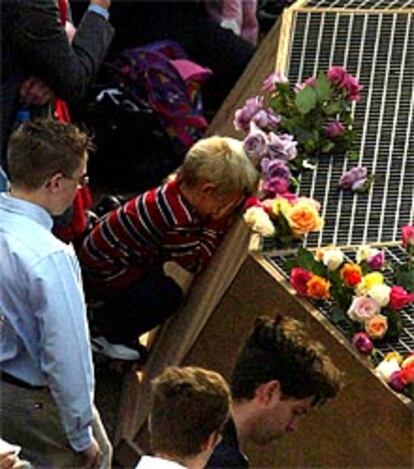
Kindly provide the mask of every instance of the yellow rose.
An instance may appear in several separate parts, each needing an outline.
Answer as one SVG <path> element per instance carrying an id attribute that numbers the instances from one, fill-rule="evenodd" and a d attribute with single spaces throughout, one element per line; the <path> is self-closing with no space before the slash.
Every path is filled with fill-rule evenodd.
<path id="1" fill-rule="evenodd" d="M 361 282 L 358 284 L 357 289 L 357 294 L 359 295 L 363 295 L 367 294 L 368 291 L 375 286 L 384 284 L 384 278 L 382 274 L 378 272 L 373 272 L 368 274 L 363 277 Z"/>
<path id="2" fill-rule="evenodd" d="M 281 214 L 285 216 L 287 218 L 289 213 L 292 209 L 292 206 L 286 198 L 280 197 L 276 197 L 273 202 L 271 206 L 271 211 L 272 215 L 277 216 Z"/>
<path id="3" fill-rule="evenodd" d="M 307 233 L 320 230 L 323 225 L 323 220 L 319 215 L 317 205 L 312 199 L 299 199 L 299 200 L 291 209 L 287 215 L 285 215 L 294 236 L 299 237 Z"/>
<path id="4" fill-rule="evenodd" d="M 384 360 L 387 361 L 396 360 L 398 364 L 401 364 L 403 362 L 403 358 L 400 353 L 396 352 L 389 352 L 385 355 Z"/>

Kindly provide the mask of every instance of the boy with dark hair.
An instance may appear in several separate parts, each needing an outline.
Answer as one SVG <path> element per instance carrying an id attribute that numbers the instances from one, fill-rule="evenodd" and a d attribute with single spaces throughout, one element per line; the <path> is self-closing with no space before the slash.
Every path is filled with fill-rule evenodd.
<path id="1" fill-rule="evenodd" d="M 273 440 L 297 429 L 300 420 L 312 407 L 323 403 L 337 394 L 341 385 L 341 374 L 327 355 L 323 347 L 320 343 L 309 338 L 301 323 L 289 317 L 277 317 L 273 320 L 263 317 L 257 319 L 252 333 L 240 351 L 231 379 L 231 390 L 232 396 L 231 417 L 223 434 L 223 440 L 216 448 L 206 467 L 214 468 L 249 468 L 248 460 L 242 452 L 247 440 L 259 445 L 265 445 Z"/>
<path id="2" fill-rule="evenodd" d="M 24 123 L 12 136 L 9 143 L 8 156 L 12 191 L 0 194 L 0 373 L 1 389 L 0 412 L 2 422 L 0 436 L 22 446 L 22 456 L 38 467 L 110 467 L 111 447 L 98 414 L 93 404 L 94 376 L 82 284 L 78 262 L 72 247 L 60 242 L 51 232 L 52 216 L 61 214 L 72 204 L 77 188 L 85 181 L 89 138 L 74 126 L 46 119 Z"/>
<path id="3" fill-rule="evenodd" d="M 205 465 L 220 437 L 221 432 L 228 417 L 230 401 L 230 393 L 227 383 L 218 373 L 196 367 L 169 367 L 153 381 L 153 394 L 149 422 L 152 449 L 155 457 L 144 456 L 140 461 L 137 468 L 142 469 L 180 468 L 185 467 L 191 469 L 202 469 Z"/>
<path id="4" fill-rule="evenodd" d="M 91 299 L 106 301 L 106 305 L 95 313 L 99 333 L 92 339 L 95 350 L 113 358 L 136 360 L 140 357 L 137 347 L 138 336 L 161 324 L 177 310 L 188 289 L 195 274 L 201 272 L 211 259 L 231 225 L 233 212 L 242 202 L 244 198 L 255 191 L 258 180 L 258 173 L 244 151 L 242 142 L 231 138 L 211 137 L 199 141 L 190 149 L 175 179 L 130 200 L 121 207 L 111 212 L 97 224 L 86 238 L 80 251 L 80 260 Z"/>

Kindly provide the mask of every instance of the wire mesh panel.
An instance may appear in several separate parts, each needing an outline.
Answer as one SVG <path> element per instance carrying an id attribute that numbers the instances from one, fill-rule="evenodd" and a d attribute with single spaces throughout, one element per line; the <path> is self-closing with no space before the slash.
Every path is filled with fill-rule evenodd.
<path id="1" fill-rule="evenodd" d="M 329 9 L 341 8 L 354 9 L 378 9 L 385 10 L 389 9 L 414 8 L 414 0 L 310 0 L 306 5 L 306 7 L 313 7 Z"/>
<path id="2" fill-rule="evenodd" d="M 404 355 L 414 350 L 414 305 L 412 304 L 399 312 L 402 324 L 402 330 L 399 338 L 395 340 L 389 340 L 385 343 L 378 343 L 376 346 L 382 356 L 391 351 L 396 351 Z M 392 284 L 393 266 L 407 262 L 407 256 L 405 250 L 400 246 L 392 246 L 390 247 L 383 247 L 387 260 L 389 261 L 388 266 L 383 273 L 389 284 Z M 292 254 L 283 255 L 283 254 L 265 256 L 268 260 L 284 277 L 288 278 L 289 274 L 286 270 L 285 265 L 286 261 L 293 258 Z M 332 313 L 332 304 L 328 301 L 311 301 L 329 320 Z M 335 324 L 341 332 L 350 339 L 353 333 L 348 321 L 342 321 Z M 356 252 L 354 249 L 348 249 L 344 251 L 346 260 L 350 261 L 354 261 Z"/>
<path id="3" fill-rule="evenodd" d="M 353 114 L 355 122 L 354 127 L 358 135 L 354 148 L 359 154 L 358 162 L 350 162 L 342 155 L 320 157 L 316 163 L 316 170 L 302 173 L 299 190 L 300 194 L 314 197 L 322 203 L 325 226 L 322 232 L 309 236 L 307 242 L 309 246 L 333 244 L 344 245 L 398 240 L 400 226 L 414 221 L 414 23 L 413 14 L 397 13 L 348 13 L 328 12 L 295 12 L 291 33 L 287 72 L 291 82 L 300 82 L 321 70 L 326 70 L 332 65 L 343 65 L 352 74 L 357 76 L 363 87 L 361 102 L 354 104 Z M 375 181 L 368 194 L 355 194 L 338 191 L 337 186 L 341 174 L 346 170 L 357 165 L 367 166 L 369 174 L 375 174 Z M 384 2 L 348 2 L 371 7 Z M 396 3 L 408 5 L 408 2 L 386 2 L 389 7 Z M 331 5 L 338 3 L 344 6 L 347 2 L 325 2 Z"/>

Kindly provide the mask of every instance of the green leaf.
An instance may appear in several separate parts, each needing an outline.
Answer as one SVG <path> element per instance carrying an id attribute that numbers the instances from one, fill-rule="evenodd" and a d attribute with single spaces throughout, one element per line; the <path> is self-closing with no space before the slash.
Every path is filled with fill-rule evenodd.
<path id="1" fill-rule="evenodd" d="M 335 116 L 341 111 L 341 107 L 340 103 L 336 102 L 329 102 L 328 105 L 324 107 L 324 111 L 327 116 Z"/>
<path id="2" fill-rule="evenodd" d="M 298 266 L 296 260 L 292 259 L 291 260 L 287 260 L 285 263 L 285 268 L 286 272 L 290 273 L 292 270 L 294 268 Z"/>
<path id="3" fill-rule="evenodd" d="M 322 147 L 321 150 L 322 153 L 328 153 L 332 151 L 335 147 L 335 143 L 331 141 L 326 141 Z"/>
<path id="4" fill-rule="evenodd" d="M 389 340 L 390 339 L 398 338 L 402 329 L 402 326 L 401 317 L 399 313 L 395 311 L 390 310 L 386 309 L 388 310 L 384 310 L 384 312 L 388 319 L 388 330 L 386 336 Z"/>
<path id="5" fill-rule="evenodd" d="M 332 322 L 337 325 L 338 324 L 344 321 L 345 317 L 344 311 L 341 309 L 337 307 L 333 307 L 330 311 L 330 312 L 329 316 Z"/>
<path id="6" fill-rule="evenodd" d="M 331 84 L 324 73 L 320 72 L 316 81 L 316 85 L 314 87 L 317 97 L 318 101 L 321 103 L 325 101 L 330 97 L 331 93 Z"/>
<path id="7" fill-rule="evenodd" d="M 315 91 L 313 87 L 307 86 L 301 91 L 296 95 L 295 102 L 298 109 L 300 113 L 306 115 L 316 107 L 317 101 L 317 96 Z"/>
<path id="8" fill-rule="evenodd" d="M 395 271 L 394 275 L 395 283 L 400 286 L 404 287 L 408 292 L 414 291 L 414 271 L 408 271 L 402 268 L 400 268 Z"/>
<path id="9" fill-rule="evenodd" d="M 359 155 L 357 151 L 353 150 L 348 152 L 347 157 L 350 161 L 357 161 L 359 159 Z"/>

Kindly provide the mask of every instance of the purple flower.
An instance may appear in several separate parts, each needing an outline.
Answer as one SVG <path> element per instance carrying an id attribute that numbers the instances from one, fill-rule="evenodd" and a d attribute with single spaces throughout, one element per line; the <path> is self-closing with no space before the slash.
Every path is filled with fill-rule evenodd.
<path id="1" fill-rule="evenodd" d="M 263 190 L 266 197 L 273 198 L 277 196 L 277 195 L 281 195 L 287 192 L 289 186 L 289 182 L 285 179 L 280 177 L 273 177 L 273 178 L 265 182 L 263 186 Z"/>
<path id="2" fill-rule="evenodd" d="M 385 256 L 384 251 L 378 251 L 367 259 L 367 263 L 372 270 L 381 270 L 385 263 Z"/>
<path id="3" fill-rule="evenodd" d="M 341 83 L 347 74 L 347 73 L 344 67 L 340 66 L 333 66 L 328 70 L 327 74 L 327 78 L 331 81 L 338 84 Z"/>
<path id="4" fill-rule="evenodd" d="M 272 109 L 268 108 L 267 110 L 260 110 L 253 116 L 252 121 L 255 125 L 264 130 L 275 128 L 279 125 L 281 118 L 277 115 L 276 115 Z"/>
<path id="5" fill-rule="evenodd" d="M 289 168 L 286 162 L 282 160 L 278 159 L 274 159 L 272 160 L 268 158 L 263 158 L 261 162 L 262 175 L 265 180 L 273 179 L 271 178 L 275 177 L 279 177 L 284 179 L 289 180 L 291 173 Z"/>
<path id="6" fill-rule="evenodd" d="M 391 375 L 390 380 L 388 383 L 391 388 L 395 391 L 400 393 L 404 391 L 405 387 L 405 385 L 401 379 L 401 370 L 396 370 L 398 371 L 394 371 Z"/>
<path id="7" fill-rule="evenodd" d="M 336 120 L 334 121 L 329 123 L 325 128 L 325 134 L 326 134 L 328 138 L 335 138 L 340 136 L 344 134 L 346 130 L 345 126 L 340 122 L 340 121 Z"/>
<path id="8" fill-rule="evenodd" d="M 352 342 L 357 349 L 362 353 L 367 355 L 372 352 L 373 347 L 373 343 L 369 336 L 364 332 L 359 332 L 354 335 L 352 339 Z"/>
<path id="9" fill-rule="evenodd" d="M 266 151 L 268 142 L 266 134 L 261 130 L 253 124 L 251 127 L 251 130 L 249 134 L 245 139 L 243 143 L 244 150 L 249 157 L 259 157 L 263 155 Z"/>
<path id="10" fill-rule="evenodd" d="M 268 148 L 268 154 L 271 158 L 280 159 L 287 161 L 294 159 L 297 155 L 297 143 L 294 139 L 292 135 L 288 134 L 278 134 L 271 132 L 268 135 L 269 139 Z"/>
<path id="11" fill-rule="evenodd" d="M 350 189 L 354 191 L 359 190 L 364 185 L 367 180 L 367 168 L 362 166 L 352 168 L 352 169 L 342 174 L 338 184 L 341 189 Z"/>
<path id="12" fill-rule="evenodd" d="M 236 130 L 241 130 L 248 131 L 252 119 L 257 112 L 262 109 L 263 105 L 263 97 L 256 97 L 248 99 L 243 107 L 235 112 L 235 118 L 233 122 L 234 126 Z"/>
<path id="13" fill-rule="evenodd" d="M 265 91 L 273 92 L 277 89 L 277 84 L 282 83 L 287 83 L 288 81 L 287 77 L 283 74 L 283 72 L 276 71 L 271 74 L 263 81 L 262 86 L 262 90 Z"/>

